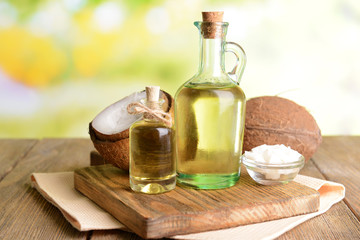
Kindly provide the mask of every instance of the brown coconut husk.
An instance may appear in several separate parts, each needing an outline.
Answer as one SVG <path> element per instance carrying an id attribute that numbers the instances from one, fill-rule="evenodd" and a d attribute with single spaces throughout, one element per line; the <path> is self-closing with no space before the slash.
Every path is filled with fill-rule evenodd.
<path id="1" fill-rule="evenodd" d="M 105 163 L 111 164 L 115 166 L 124 170 L 129 170 L 129 128 L 123 131 L 115 134 L 109 135 L 101 133 L 92 127 L 92 121 L 89 124 L 89 134 L 95 148 L 103 158 Z M 162 111 L 169 113 L 174 120 L 174 100 L 170 94 L 162 90 L 161 89 L 160 98 L 164 100 L 162 107 Z"/>
<path id="2" fill-rule="evenodd" d="M 257 146 L 264 144 L 270 145 L 281 144 L 288 146 L 297 151 L 305 157 L 307 162 L 313 155 L 322 141 L 321 132 L 313 116 L 303 107 L 290 100 L 284 98 L 273 96 L 263 96 L 249 99 L 246 104 L 246 115 L 244 137 L 244 151 L 248 151 Z"/>

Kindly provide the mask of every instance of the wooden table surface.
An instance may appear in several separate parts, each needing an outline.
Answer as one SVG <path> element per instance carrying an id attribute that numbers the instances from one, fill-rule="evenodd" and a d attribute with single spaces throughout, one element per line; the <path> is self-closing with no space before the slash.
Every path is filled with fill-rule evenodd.
<path id="1" fill-rule="evenodd" d="M 0 239 L 134 239 L 142 239 L 136 235 L 118 230 L 80 232 L 75 229 L 67 222 L 58 209 L 46 201 L 30 184 L 30 175 L 34 172 L 52 172 L 71 171 L 77 168 L 89 166 L 89 152 L 94 149 L 90 140 L 86 139 L 45 139 L 41 140 L 21 139 L 0 139 Z M 360 136 L 330 136 L 323 138 L 323 142 L 317 152 L 302 170 L 301 174 L 337 182 L 344 184 L 346 188 L 346 198 L 332 207 L 329 211 L 302 224 L 282 235 L 277 239 L 360 239 Z"/>

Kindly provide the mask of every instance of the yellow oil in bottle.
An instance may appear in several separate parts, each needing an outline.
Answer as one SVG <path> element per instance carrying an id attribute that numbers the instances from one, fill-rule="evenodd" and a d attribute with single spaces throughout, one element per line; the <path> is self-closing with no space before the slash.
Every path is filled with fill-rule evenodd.
<path id="1" fill-rule="evenodd" d="M 242 146 L 245 116 L 245 96 L 241 88 L 234 84 L 222 85 L 208 85 L 204 84 L 191 86 L 189 84 L 182 87 L 178 92 L 176 96 L 175 106 L 177 154 L 177 179 L 179 183 L 193 188 L 204 189 L 215 189 L 229 187 L 235 184 L 240 175 L 240 157 L 242 153 Z"/>
<path id="2" fill-rule="evenodd" d="M 174 135 L 173 129 L 166 126 L 162 123 L 155 120 L 146 119 L 137 122 L 132 125 L 130 129 L 130 185 L 133 191 L 151 194 L 156 194 L 166 192 L 174 189 L 176 184 L 175 161 L 175 153 L 173 141 Z"/>

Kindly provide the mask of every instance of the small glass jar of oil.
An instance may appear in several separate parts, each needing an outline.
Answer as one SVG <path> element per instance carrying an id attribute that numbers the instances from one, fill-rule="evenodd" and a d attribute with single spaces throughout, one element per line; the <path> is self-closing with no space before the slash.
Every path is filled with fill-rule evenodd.
<path id="1" fill-rule="evenodd" d="M 129 170 L 130 180 L 130 186 L 133 191 L 149 194 L 157 194 L 169 191 L 175 188 L 176 184 L 175 151 L 174 139 L 175 135 L 173 128 L 166 124 L 149 113 L 144 113 L 143 119 L 134 123 L 130 128 L 129 132 L 130 166 Z M 153 86 L 149 87 L 146 87 L 147 98 L 143 103 L 147 108 L 153 111 L 160 111 L 162 103 L 159 100 L 159 94 L 160 88 L 157 86 Z"/>

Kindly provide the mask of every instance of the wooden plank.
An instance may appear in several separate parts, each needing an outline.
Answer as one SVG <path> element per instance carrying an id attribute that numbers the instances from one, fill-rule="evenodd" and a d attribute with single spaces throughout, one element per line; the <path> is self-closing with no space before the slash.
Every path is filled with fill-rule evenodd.
<path id="1" fill-rule="evenodd" d="M 24 139 L 20 140 L 10 139 L 1 139 L 0 142 L 0 152 L 1 150 L 0 159 L 0 181 L 9 173 L 10 173 L 19 162 L 28 152 L 35 144 L 38 140 L 30 139 Z"/>
<path id="2" fill-rule="evenodd" d="M 45 200 L 36 190 L 31 188 L 30 183 L 30 175 L 34 172 L 47 172 L 70 171 L 76 168 L 89 166 L 89 153 L 93 148 L 91 142 L 86 139 L 74 139 L 70 140 L 60 139 L 46 139 L 38 142 L 31 150 L 0 183 L 0 207 L 1 211 L 0 224 L 0 239 L 83 239 L 87 238 L 87 233 L 78 231 L 71 226 L 65 219 L 58 210 Z"/>
<path id="3" fill-rule="evenodd" d="M 319 192 L 295 182 L 284 185 L 270 186 L 263 186 L 255 183 L 246 173 L 242 174 L 239 182 L 231 188 L 216 190 L 202 190 L 186 189 L 178 187 L 174 190 L 160 195 L 150 195 L 135 193 L 130 190 L 128 174 L 121 170 L 110 165 L 104 165 L 75 170 L 75 188 L 112 214 L 116 218 L 140 236 L 146 238 L 157 238 L 175 235 L 212 230 L 265 221 L 312 212 L 317 211 L 319 204 Z"/>
<path id="4" fill-rule="evenodd" d="M 332 207 L 329 211 L 302 224 L 287 232 L 278 238 L 279 240 L 286 239 L 360 239 L 359 228 L 360 224 L 344 202 L 340 202 Z M 106 231 L 94 231 L 91 239 L 95 240 L 102 239 L 107 239 L 107 240 L 120 238 L 123 239 L 142 239 L 134 234 L 126 233 L 127 238 L 123 238 L 125 233 L 119 230 L 115 230 L 110 232 Z M 313 160 L 310 160 L 300 172 L 300 174 L 315 177 L 321 179 L 325 179 L 314 164 Z M 325 142 L 330 137 L 324 137 Z"/>
<path id="5" fill-rule="evenodd" d="M 327 180 L 338 182 L 344 184 L 346 191 L 345 202 L 359 220 L 360 220 L 360 197 L 359 199 L 360 188 L 360 136 L 333 136 L 331 137 L 325 137 L 321 146 L 314 156 L 313 159 L 315 164 Z"/>
<path id="6" fill-rule="evenodd" d="M 325 213 L 305 222 L 280 236 L 277 240 L 296 239 L 320 239 L 318 240 L 327 239 L 360 239 L 360 224 L 359 222 L 344 202 L 343 201 L 336 204 L 329 210 Z M 314 177 L 321 179 L 325 179 L 315 165 L 312 158 L 299 173 L 301 174 Z"/>

